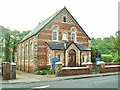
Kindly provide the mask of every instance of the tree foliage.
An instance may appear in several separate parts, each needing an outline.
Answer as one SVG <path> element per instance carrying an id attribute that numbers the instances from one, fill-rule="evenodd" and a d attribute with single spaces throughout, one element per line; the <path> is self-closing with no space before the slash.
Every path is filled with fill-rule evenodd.
<path id="1" fill-rule="evenodd" d="M 115 62 L 120 62 L 120 30 L 119 30 L 116 35 L 118 37 L 109 36 L 111 37 L 103 38 L 104 39 L 99 38 L 95 39 L 93 38 L 91 39 L 92 51 L 92 58 L 94 58 L 96 54 L 95 51 L 96 53 L 95 49 L 97 49 L 100 54 L 103 54 L 112 55 L 111 61 L 112 59 L 114 63 Z"/>
<path id="2" fill-rule="evenodd" d="M 95 39 L 93 37 L 91 41 L 92 47 L 93 47 L 97 49 L 98 49 L 101 54 L 111 54 L 112 52 L 112 48 L 111 43 L 112 45 L 111 37 L 106 37 L 108 38 L 102 38 L 104 39 L 99 38 Z"/>
<path id="3" fill-rule="evenodd" d="M 31 30 L 25 31 L 24 30 L 21 34 L 20 31 L 16 30 L 13 31 L 9 29 L 2 26 L 0 26 L 1 28 L 0 29 L 2 29 L 3 43 L 3 47 L 2 54 L 3 52 L 2 59 L 5 61 L 10 62 L 10 49 L 12 48 L 13 49 L 12 56 L 13 61 L 14 61 L 14 57 L 17 47 L 18 44 L 20 40 L 22 40 L 30 31 Z"/>
<path id="4" fill-rule="evenodd" d="M 112 47 L 114 54 L 113 54 L 115 58 L 114 61 L 115 62 L 120 62 L 120 30 L 116 32 L 116 36 L 118 36 L 116 38 L 114 37 L 111 38 L 112 42 Z"/>

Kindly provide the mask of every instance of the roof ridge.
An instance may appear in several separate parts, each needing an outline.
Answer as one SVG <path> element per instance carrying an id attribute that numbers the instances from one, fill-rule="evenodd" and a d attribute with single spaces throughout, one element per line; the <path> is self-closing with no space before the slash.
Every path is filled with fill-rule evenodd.
<path id="1" fill-rule="evenodd" d="M 52 15 L 48 17 L 48 18 L 44 20 L 34 28 L 31 32 L 26 35 L 27 36 L 23 38 L 20 42 L 20 43 L 35 35 L 39 32 L 40 32 L 40 30 L 44 28 L 49 22 L 50 24 L 50 21 L 54 19 L 54 18 L 65 8 L 61 9 Z"/>

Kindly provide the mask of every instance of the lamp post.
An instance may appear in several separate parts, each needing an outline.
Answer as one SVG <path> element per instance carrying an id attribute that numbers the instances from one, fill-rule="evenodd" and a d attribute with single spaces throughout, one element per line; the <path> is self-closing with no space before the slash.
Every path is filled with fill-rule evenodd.
<path id="1" fill-rule="evenodd" d="M 12 80 L 12 55 L 13 49 L 11 47 L 10 52 L 10 57 L 11 55 L 10 62 L 10 80 Z"/>

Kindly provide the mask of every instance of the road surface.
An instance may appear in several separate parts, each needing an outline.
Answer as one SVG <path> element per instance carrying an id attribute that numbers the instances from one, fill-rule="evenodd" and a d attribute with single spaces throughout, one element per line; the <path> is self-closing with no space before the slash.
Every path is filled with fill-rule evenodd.
<path id="1" fill-rule="evenodd" d="M 115 75 L 113 76 L 98 77 L 90 78 L 85 78 L 81 79 L 69 80 L 56 81 L 50 82 L 41 82 L 31 83 L 27 83 L 11 84 L 4 84 L 3 83 L 2 88 L 28 88 L 23 90 L 31 90 L 45 88 L 111 88 L 110 90 L 115 90 L 113 89 L 112 88 L 118 88 L 118 82 L 120 82 L 120 75 L 118 76 L 119 75 Z"/>

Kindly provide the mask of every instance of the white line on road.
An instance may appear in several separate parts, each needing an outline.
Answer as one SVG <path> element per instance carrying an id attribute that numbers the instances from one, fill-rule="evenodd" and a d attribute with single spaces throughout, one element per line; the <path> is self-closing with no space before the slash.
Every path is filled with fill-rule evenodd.
<path id="1" fill-rule="evenodd" d="M 51 85 L 46 85 L 46 86 L 34 87 L 30 89 L 35 89 L 46 88 L 50 86 Z"/>

